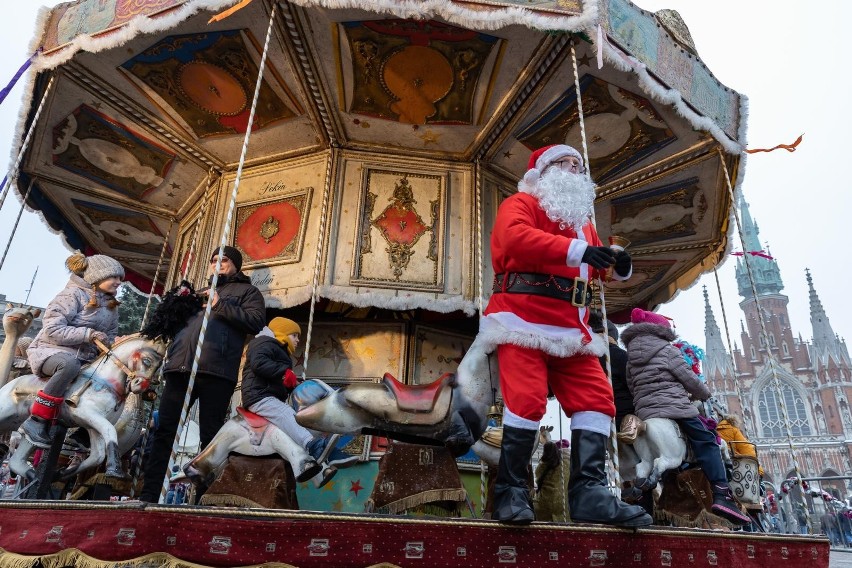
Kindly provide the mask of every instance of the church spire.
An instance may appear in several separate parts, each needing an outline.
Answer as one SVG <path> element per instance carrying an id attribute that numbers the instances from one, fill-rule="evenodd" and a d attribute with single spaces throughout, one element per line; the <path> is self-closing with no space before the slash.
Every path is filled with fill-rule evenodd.
<path id="1" fill-rule="evenodd" d="M 778 294 L 784 288 L 777 262 L 768 253 L 764 253 L 760 243 L 758 226 L 751 216 L 747 202 L 741 196 L 740 201 L 740 215 L 743 233 L 743 257 L 738 259 L 735 271 L 739 294 L 746 299 L 751 299 L 753 295 L 747 268 L 745 264 L 747 256 L 755 282 L 755 285 L 758 295 Z"/>
<path id="2" fill-rule="evenodd" d="M 805 272 L 809 290 L 810 318 L 813 331 L 812 353 L 814 364 L 827 364 L 828 357 L 832 357 L 836 363 L 850 363 L 845 343 L 835 333 L 832 328 L 827 315 L 814 287 L 810 271 L 806 268 Z"/>
<path id="3" fill-rule="evenodd" d="M 710 380 L 717 374 L 724 376 L 732 375 L 731 370 L 730 358 L 724 346 L 720 330 L 715 319 L 712 309 L 709 302 L 709 298 L 706 286 L 703 286 L 703 292 L 705 307 L 705 365 L 704 374 Z"/>

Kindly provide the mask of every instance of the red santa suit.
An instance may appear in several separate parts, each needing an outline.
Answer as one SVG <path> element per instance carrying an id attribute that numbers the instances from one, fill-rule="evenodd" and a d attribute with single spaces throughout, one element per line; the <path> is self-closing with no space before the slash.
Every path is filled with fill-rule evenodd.
<path id="1" fill-rule="evenodd" d="M 615 411 L 611 386 L 598 361 L 607 348 L 606 342 L 588 327 L 588 307 L 574 305 L 568 296 L 559 298 L 536 294 L 516 293 L 498 291 L 503 283 L 511 282 L 513 278 L 499 275 L 530 274 L 541 276 L 551 275 L 573 282 L 576 277 L 587 281 L 604 275 L 581 261 L 588 245 L 602 246 L 593 224 L 587 222 L 579 233 L 566 224 L 551 220 L 532 194 L 518 193 L 505 200 L 500 206 L 491 239 L 492 265 L 498 281 L 480 326 L 480 336 L 497 347 L 502 392 L 506 410 L 503 423 L 526 429 L 536 428 L 545 413 L 548 390 L 554 394 L 567 415 L 588 410 L 612 417 Z"/>

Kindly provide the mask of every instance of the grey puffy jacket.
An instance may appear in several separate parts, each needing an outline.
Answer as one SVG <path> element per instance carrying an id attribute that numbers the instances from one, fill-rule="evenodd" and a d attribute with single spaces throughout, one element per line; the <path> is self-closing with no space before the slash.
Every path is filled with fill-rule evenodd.
<path id="1" fill-rule="evenodd" d="M 706 385 L 699 380 L 685 360 L 680 350 L 670 343 L 677 337 L 670 328 L 648 323 L 633 324 L 623 332 L 621 337 L 627 348 L 628 357 L 627 370 L 627 384 L 632 393 L 637 416 L 644 420 L 650 418 L 669 418 L 674 419 L 695 417 L 699 414 L 698 410 L 690 401 L 687 395 L 691 394 L 695 399 L 706 400 L 711 394 Z"/>
<path id="2" fill-rule="evenodd" d="M 113 343 L 118 332 L 119 314 L 117 309 L 110 309 L 107 304 L 113 296 L 97 291 L 98 307 L 93 308 L 87 307 L 93 293 L 92 286 L 80 277 L 73 274 L 66 286 L 48 305 L 43 318 L 43 326 L 27 350 L 27 354 L 33 374 L 40 374 L 43 363 L 52 355 L 59 353 L 68 353 L 85 362 L 89 362 L 98 356 L 98 350 L 91 340 L 92 331 L 100 331 L 108 336 L 109 344 Z"/>

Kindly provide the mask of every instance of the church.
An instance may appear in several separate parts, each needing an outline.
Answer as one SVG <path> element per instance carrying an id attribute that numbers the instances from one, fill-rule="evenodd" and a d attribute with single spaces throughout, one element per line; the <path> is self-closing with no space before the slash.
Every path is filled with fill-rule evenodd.
<path id="1" fill-rule="evenodd" d="M 781 293 L 784 287 L 777 261 L 761 250 L 758 228 L 744 199 L 739 207 L 744 237 L 744 253 L 749 255 L 748 267 L 743 257 L 737 260 L 736 277 L 744 323 L 740 324 L 739 343 L 731 329 L 732 353 L 726 346 L 729 342 L 717 323 L 705 288 L 705 350 L 704 373 L 715 399 L 724 411 L 739 418 L 746 436 L 757 445 L 759 462 L 765 470 L 764 480 L 776 495 L 780 494 L 782 481 L 791 477 L 807 478 L 852 476 L 852 413 L 849 402 L 852 391 L 852 365 L 845 341 L 834 332 L 816 290 L 811 273 L 806 268 L 805 275 L 808 283 L 812 340 L 808 342 L 792 330 L 787 307 L 790 298 Z M 835 479 L 809 483 L 810 489 L 822 489 L 837 498 L 846 498 L 852 491 L 852 479 Z M 798 487 L 792 486 L 792 495 L 799 497 Z"/>

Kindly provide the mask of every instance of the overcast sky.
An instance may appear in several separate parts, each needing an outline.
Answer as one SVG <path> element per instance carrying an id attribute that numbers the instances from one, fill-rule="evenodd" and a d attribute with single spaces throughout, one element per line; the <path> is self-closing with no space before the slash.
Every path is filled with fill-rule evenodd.
<path id="1" fill-rule="evenodd" d="M 852 200 L 847 194 L 848 182 L 842 168 L 849 164 L 847 140 L 852 129 L 852 118 L 845 108 L 852 86 L 843 40 L 848 32 L 845 25 L 852 20 L 852 4 L 838 0 L 820 0 L 818 9 L 805 8 L 801 2 L 770 0 L 719 0 L 712 3 L 689 0 L 640 0 L 637 5 L 651 11 L 667 8 L 678 9 L 692 33 L 699 55 L 720 81 L 750 98 L 749 147 L 768 147 L 793 141 L 802 132 L 806 137 L 796 153 L 753 154 L 748 160 L 743 191 L 760 229 L 760 236 L 778 262 L 788 298 L 793 332 L 808 341 L 812 334 L 804 269 L 810 268 L 817 290 L 834 329 L 841 337 L 852 337 L 852 323 L 846 318 L 852 270 L 845 256 L 842 227 Z M 40 272 L 28 302 L 44 306 L 62 287 L 68 276 L 61 265 L 68 253 L 58 236 L 51 234 L 35 214 L 25 213 L 0 273 L 0 291 L 13 301 L 23 301 L 37 266 Z M 0 20 L 0 32 L 5 48 L 0 64 L 0 87 L 4 86 L 27 56 L 26 50 L 33 34 L 38 1 L 8 3 Z M 683 338 L 704 346 L 704 311 L 701 287 L 706 284 L 719 326 L 722 322 L 719 296 L 711 273 L 657 311 L 673 318 Z M 23 90 L 22 80 L 0 108 L 0 166 L 7 163 Z M 738 343 L 741 314 L 733 273 L 734 263 L 731 259 L 718 270 L 733 340 Z M 10 196 L 0 212 L 0 252 L 6 247 L 20 204 Z M 742 250 L 737 236 L 734 250 Z"/>

